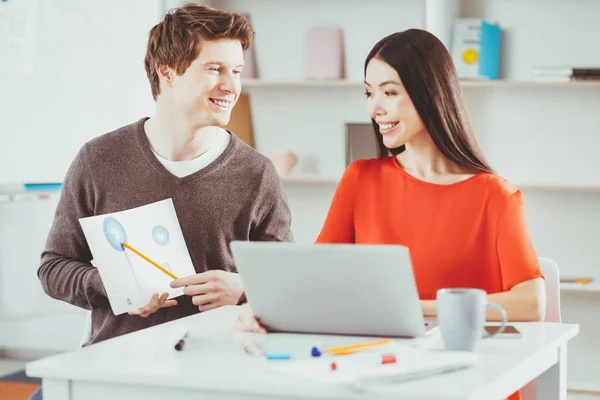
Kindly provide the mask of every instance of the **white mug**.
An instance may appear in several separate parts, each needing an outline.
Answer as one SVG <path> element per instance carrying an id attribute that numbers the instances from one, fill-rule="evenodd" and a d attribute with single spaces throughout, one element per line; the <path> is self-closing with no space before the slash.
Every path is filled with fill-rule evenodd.
<path id="1" fill-rule="evenodd" d="M 442 340 L 446 350 L 473 351 L 477 343 L 480 339 L 490 338 L 502 333 L 507 322 L 507 318 L 505 310 L 497 304 L 487 300 L 487 292 L 481 289 L 463 288 L 448 288 L 438 290 L 436 298 L 437 318 Z M 502 320 L 501 326 L 492 334 L 486 334 L 482 336 L 484 329 L 486 311 L 488 307 L 496 309 L 500 313 Z"/>

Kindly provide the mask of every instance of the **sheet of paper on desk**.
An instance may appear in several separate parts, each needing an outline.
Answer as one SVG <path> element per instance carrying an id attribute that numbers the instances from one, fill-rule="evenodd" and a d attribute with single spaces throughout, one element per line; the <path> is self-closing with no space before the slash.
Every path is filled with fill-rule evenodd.
<path id="1" fill-rule="evenodd" d="M 273 372 L 295 375 L 300 378 L 337 384 L 348 384 L 352 385 L 361 384 L 396 382 L 409 379 L 416 379 L 472 366 L 477 362 L 475 353 L 460 352 L 430 351 L 399 345 L 394 353 L 397 359 L 397 363 L 382 365 L 377 363 L 375 358 L 379 353 L 361 353 L 333 358 L 325 356 L 317 358 L 283 362 L 274 362 L 269 364 Z M 336 361 L 336 371 L 330 368 L 332 361 Z"/>
<path id="2" fill-rule="evenodd" d="M 167 199 L 158 202 L 128 210 L 85 218 L 79 220 L 94 259 L 92 263 L 98 269 L 109 299 L 113 313 L 117 315 L 130 311 L 134 311 L 148 303 L 153 293 L 169 293 L 169 299 L 183 294 L 183 289 L 170 289 L 169 284 L 173 279 L 139 256 L 120 245 L 125 242 L 178 277 L 194 274 L 195 272 L 178 220 L 172 199 Z"/>

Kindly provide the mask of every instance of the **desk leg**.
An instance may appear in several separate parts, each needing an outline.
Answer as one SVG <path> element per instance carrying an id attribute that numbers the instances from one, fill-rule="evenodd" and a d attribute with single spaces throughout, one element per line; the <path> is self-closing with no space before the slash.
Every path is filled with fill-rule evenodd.
<path id="1" fill-rule="evenodd" d="M 44 400 L 72 400 L 71 395 L 71 391 L 70 389 L 71 385 L 69 380 L 49 379 L 42 379 L 42 394 Z"/>
<path id="2" fill-rule="evenodd" d="M 567 344 L 562 344 L 558 350 L 558 360 L 556 364 L 550 368 L 537 378 L 536 382 L 537 390 L 537 394 L 536 398 L 539 400 L 567 400 L 567 382 L 566 378 L 567 358 Z"/>

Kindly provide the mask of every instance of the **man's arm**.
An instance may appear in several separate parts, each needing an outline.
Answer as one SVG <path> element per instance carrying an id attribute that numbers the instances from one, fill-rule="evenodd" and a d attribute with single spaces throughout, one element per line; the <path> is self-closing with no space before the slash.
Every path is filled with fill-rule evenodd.
<path id="1" fill-rule="evenodd" d="M 268 241 L 293 242 L 294 238 L 291 229 L 291 214 L 288 203 L 287 197 L 284 190 L 282 181 L 273 166 L 269 164 L 265 171 L 264 184 L 265 184 L 264 193 L 265 201 L 268 205 L 258 224 L 250 231 L 250 241 Z M 240 305 L 247 302 L 244 291 L 236 304 Z"/>
<path id="2" fill-rule="evenodd" d="M 93 194 L 95 189 L 84 160 L 85 148 L 79 152 L 72 163 L 65 178 L 52 226 L 47 239 L 45 248 L 41 256 L 41 264 L 38 270 L 38 276 L 46 293 L 53 298 L 64 301 L 82 308 L 89 309 L 108 304 L 108 300 L 98 270 L 90 264 L 92 256 L 78 219 L 93 215 Z"/>
<path id="3" fill-rule="evenodd" d="M 265 204 L 262 214 L 257 225 L 251 229 L 250 236 L 250 241 L 270 241 L 291 242 L 295 241 L 291 229 L 291 214 L 282 181 L 275 169 L 270 163 L 268 166 L 265 170 L 263 194 L 261 201 Z"/>

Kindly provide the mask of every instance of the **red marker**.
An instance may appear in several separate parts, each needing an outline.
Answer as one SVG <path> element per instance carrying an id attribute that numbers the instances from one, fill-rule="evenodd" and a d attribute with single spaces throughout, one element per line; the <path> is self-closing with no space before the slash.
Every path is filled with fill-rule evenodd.
<path id="1" fill-rule="evenodd" d="M 381 360 L 381 364 L 392 364 L 396 363 L 397 360 L 395 354 L 386 354 L 388 355 L 383 355 Z"/>
<path id="2" fill-rule="evenodd" d="M 350 355 L 341 357 L 330 363 L 330 370 L 335 371 L 339 366 L 342 370 L 346 367 L 358 366 L 362 366 L 366 364 L 377 365 L 394 364 L 397 362 L 397 358 L 395 354 L 385 354 L 383 355 L 371 353 L 359 353 L 361 354 Z"/>

